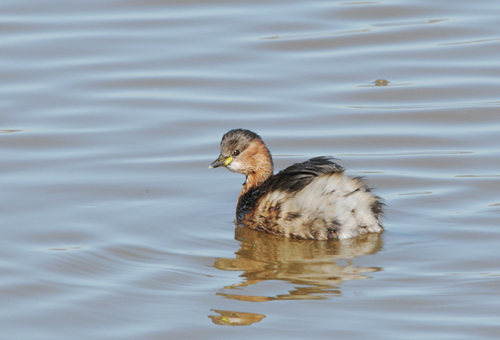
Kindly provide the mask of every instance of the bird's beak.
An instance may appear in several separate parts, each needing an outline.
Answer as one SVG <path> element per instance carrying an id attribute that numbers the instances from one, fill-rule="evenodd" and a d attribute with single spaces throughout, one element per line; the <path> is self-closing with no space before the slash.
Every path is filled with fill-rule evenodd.
<path id="1" fill-rule="evenodd" d="M 230 164 L 233 159 L 233 156 L 225 157 L 222 155 L 220 155 L 209 167 L 210 169 L 215 168 L 222 166 L 226 166 Z"/>

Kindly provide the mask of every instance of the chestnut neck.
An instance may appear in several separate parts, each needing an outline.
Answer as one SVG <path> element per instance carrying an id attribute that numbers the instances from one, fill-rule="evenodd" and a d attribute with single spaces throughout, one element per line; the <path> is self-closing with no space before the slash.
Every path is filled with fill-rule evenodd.
<path id="1" fill-rule="evenodd" d="M 259 139 L 254 139 L 245 150 L 246 167 L 244 173 L 246 176 L 246 180 L 240 192 L 240 197 L 247 192 L 260 186 L 269 178 L 273 175 L 273 163 L 271 155 L 265 144 Z"/>

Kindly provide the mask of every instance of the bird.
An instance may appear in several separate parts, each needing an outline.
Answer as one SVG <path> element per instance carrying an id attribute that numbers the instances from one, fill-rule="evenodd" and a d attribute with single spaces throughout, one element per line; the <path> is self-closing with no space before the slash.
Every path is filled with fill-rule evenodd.
<path id="1" fill-rule="evenodd" d="M 343 167 L 334 162 L 334 158 L 325 156 L 315 157 L 300 163 L 296 163 L 275 174 L 271 153 L 259 135 L 249 130 L 239 128 L 231 130 L 223 135 L 220 145 L 220 155 L 208 168 L 224 167 L 233 172 L 240 173 L 246 176 L 237 201 L 236 210 L 236 225 L 284 237 L 295 239 L 324 240 L 333 239 L 344 240 L 368 233 L 381 233 L 384 229 L 381 222 L 383 212 L 384 200 L 374 194 L 361 177 L 346 175 Z"/>

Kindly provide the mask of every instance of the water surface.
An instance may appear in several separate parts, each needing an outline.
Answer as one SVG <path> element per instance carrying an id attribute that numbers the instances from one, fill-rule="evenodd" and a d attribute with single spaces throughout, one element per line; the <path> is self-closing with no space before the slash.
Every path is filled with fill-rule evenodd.
<path id="1" fill-rule="evenodd" d="M 367 339 L 497 339 L 500 332 L 500 267 L 498 263 L 500 188 L 500 69 L 498 65 L 500 4 L 495 1 L 278 1 L 94 1 L 79 2 L 21 0 L 0 3 L 0 72 L 1 242 L 0 253 L 0 330 L 5 339 L 234 339 L 263 337 L 277 339 L 332 338 Z M 385 233 L 353 240 L 321 242 L 289 240 L 234 227 L 234 208 L 243 177 L 222 169 L 208 170 L 208 165 L 217 157 L 220 138 L 228 129 L 241 127 L 254 130 L 263 137 L 274 156 L 276 169 L 319 155 L 334 155 L 350 174 L 363 176 L 386 201 Z"/>

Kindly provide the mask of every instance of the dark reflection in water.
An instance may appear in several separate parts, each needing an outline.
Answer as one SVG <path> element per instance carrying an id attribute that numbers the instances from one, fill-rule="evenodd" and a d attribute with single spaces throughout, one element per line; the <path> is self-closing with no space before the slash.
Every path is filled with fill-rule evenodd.
<path id="1" fill-rule="evenodd" d="M 4 130 L 0 130 L 0 134 L 7 133 L 19 132 L 22 130 L 14 129 L 6 129 Z"/>
<path id="2" fill-rule="evenodd" d="M 213 322 L 218 325 L 231 326 L 241 326 L 250 325 L 254 323 L 259 322 L 265 317 L 265 315 L 254 313 L 237 312 L 233 311 L 213 310 L 215 312 L 221 315 L 209 315 Z"/>
<path id="3" fill-rule="evenodd" d="M 295 240 L 283 238 L 252 230 L 237 227 L 235 231 L 235 239 L 241 242 L 241 247 L 235 254 L 236 258 L 220 258 L 213 264 L 217 269 L 233 271 L 242 271 L 243 282 L 237 283 L 224 288 L 228 290 L 237 289 L 241 292 L 242 288 L 268 280 L 283 280 L 291 283 L 306 286 L 296 288 L 288 293 L 272 296 L 263 291 L 258 295 L 252 295 L 234 294 L 219 292 L 218 295 L 237 300 L 255 302 L 278 300 L 288 300 L 321 299 L 326 295 L 341 295 L 340 284 L 345 281 L 370 278 L 365 274 L 382 270 L 380 267 L 357 267 L 352 264 L 352 259 L 359 256 L 373 254 L 380 250 L 383 244 L 381 236 L 377 234 L 369 234 L 354 239 L 338 241 L 333 240 L 327 241 Z"/>

